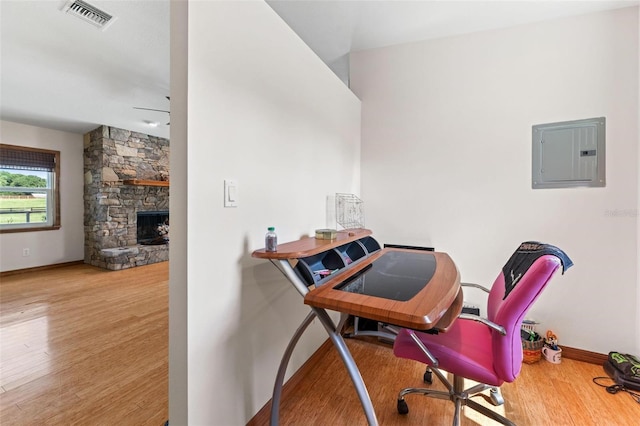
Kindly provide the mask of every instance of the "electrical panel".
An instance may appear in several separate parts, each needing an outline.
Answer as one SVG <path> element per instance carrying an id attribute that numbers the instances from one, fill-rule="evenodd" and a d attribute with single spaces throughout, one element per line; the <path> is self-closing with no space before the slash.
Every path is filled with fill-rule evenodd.
<path id="1" fill-rule="evenodd" d="M 605 117 L 587 119 L 554 123 L 534 125 L 532 129 L 532 188 L 557 188 L 585 186 L 590 187 L 605 187 Z"/>

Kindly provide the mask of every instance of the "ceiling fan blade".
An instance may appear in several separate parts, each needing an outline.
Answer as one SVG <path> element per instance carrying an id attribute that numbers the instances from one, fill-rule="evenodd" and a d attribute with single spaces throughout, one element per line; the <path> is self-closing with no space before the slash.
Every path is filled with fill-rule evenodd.
<path id="1" fill-rule="evenodd" d="M 164 110 L 154 109 L 148 108 L 136 107 L 132 107 L 135 109 L 143 110 L 154 111 L 159 112 L 170 113 L 170 111 Z"/>

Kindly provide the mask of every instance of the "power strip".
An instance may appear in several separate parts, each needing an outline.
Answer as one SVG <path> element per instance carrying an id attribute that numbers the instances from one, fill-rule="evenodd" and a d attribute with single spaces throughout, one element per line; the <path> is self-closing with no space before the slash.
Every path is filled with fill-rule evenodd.
<path id="1" fill-rule="evenodd" d="M 472 305 L 467 304 L 463 304 L 462 313 L 475 315 L 480 316 L 480 311 L 479 307 Z"/>

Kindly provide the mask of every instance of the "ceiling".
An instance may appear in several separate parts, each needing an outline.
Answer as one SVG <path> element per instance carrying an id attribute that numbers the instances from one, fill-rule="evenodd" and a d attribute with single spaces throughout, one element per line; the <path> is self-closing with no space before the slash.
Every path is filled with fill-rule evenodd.
<path id="1" fill-rule="evenodd" d="M 10 1 L 0 0 L 0 118 L 6 120 L 77 133 L 85 133 L 103 124 L 168 138 L 169 113 L 137 110 L 133 106 L 164 110 L 169 110 L 168 97 L 170 85 L 169 60 L 169 1 L 86 1 L 116 17 L 114 22 L 104 31 L 76 17 L 61 11 L 67 1 L 50 0 L 38 1 Z M 145 120 L 159 125 L 152 128 Z"/>
<path id="2" fill-rule="evenodd" d="M 63 11 L 66 0 L 18 1 L 2 0 L 0 4 L 0 119 L 76 133 L 85 133 L 103 124 L 169 138 L 169 109 L 169 0 L 86 1 L 116 17 L 104 31 Z M 640 0 L 610 1 L 352 1 L 267 0 L 267 2 L 309 46 L 344 82 L 348 83 L 348 53 L 354 51 L 511 26 L 566 16 L 637 5 Z M 161 111 L 140 110 L 133 107 L 156 109 Z"/>

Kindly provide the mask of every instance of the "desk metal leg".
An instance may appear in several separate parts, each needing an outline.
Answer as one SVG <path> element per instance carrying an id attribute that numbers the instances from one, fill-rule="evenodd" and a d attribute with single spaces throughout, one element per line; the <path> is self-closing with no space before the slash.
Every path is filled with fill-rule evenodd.
<path id="1" fill-rule="evenodd" d="M 275 426 L 279 424 L 279 408 L 284 378 L 288 364 L 293 351 L 299 339 L 307 328 L 315 318 L 317 314 L 312 310 L 306 317 L 296 331 L 289 343 L 282 358 L 279 368 L 274 386 L 272 398 L 271 412 L 270 425 Z"/>
<path id="2" fill-rule="evenodd" d="M 324 326 L 350 375 L 352 381 L 362 405 L 365 415 L 370 426 L 377 426 L 378 422 L 373 407 L 371 400 L 363 380 L 353 358 L 340 334 L 337 331 L 333 322 L 325 310 L 318 308 L 312 307 L 312 309 L 318 317 L 320 321 Z"/>
<path id="3" fill-rule="evenodd" d="M 340 333 L 327 313 L 324 309 L 311 307 L 312 312 L 309 313 L 294 334 L 282 358 L 273 390 L 270 425 L 277 426 L 279 421 L 279 405 L 285 373 L 291 355 L 299 339 L 311 322 L 317 316 L 327 332 L 348 371 L 357 393 L 370 426 L 378 426 L 372 403 L 360 373 Z M 297 275 L 287 260 L 272 260 L 273 264 L 285 275 L 303 297 L 310 291 Z M 344 325 L 347 316 L 343 315 L 340 322 L 340 326 Z"/>

